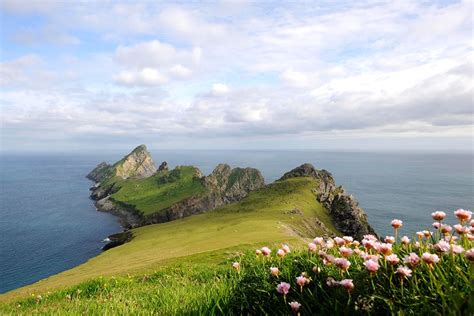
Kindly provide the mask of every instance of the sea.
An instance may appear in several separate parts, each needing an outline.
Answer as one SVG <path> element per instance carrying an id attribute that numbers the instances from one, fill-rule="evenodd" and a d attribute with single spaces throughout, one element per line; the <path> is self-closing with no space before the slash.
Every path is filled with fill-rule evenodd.
<path id="1" fill-rule="evenodd" d="M 89 198 L 89 187 L 93 184 L 84 176 L 101 161 L 115 162 L 126 153 L 110 152 L 95 155 L 77 154 L 13 154 L 3 153 L 0 158 L 0 294 L 23 286 L 76 266 L 99 254 L 107 236 L 122 230 L 116 218 L 109 214 L 98 212 Z M 342 185 L 360 202 L 360 206 L 366 211 L 370 223 L 381 236 L 392 234 L 390 220 L 396 218 L 403 220 L 404 225 L 400 233 L 410 235 L 421 229 L 429 229 L 431 225 L 431 212 L 441 210 L 450 213 L 459 208 L 474 209 L 474 158 L 472 153 L 370 152 L 271 151 L 201 150 L 151 150 L 155 164 L 167 161 L 171 167 L 178 165 L 195 165 L 205 174 L 209 174 L 218 163 L 227 163 L 234 167 L 254 167 L 261 171 L 267 183 L 271 183 L 293 168 L 307 162 L 319 169 L 326 169 L 332 173 L 338 185 Z"/>

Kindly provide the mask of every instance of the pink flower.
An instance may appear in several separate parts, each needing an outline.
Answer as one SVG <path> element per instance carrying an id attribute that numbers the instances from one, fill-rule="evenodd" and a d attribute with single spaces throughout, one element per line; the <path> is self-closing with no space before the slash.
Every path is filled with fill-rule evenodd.
<path id="1" fill-rule="evenodd" d="M 351 279 L 344 279 L 340 281 L 339 284 L 343 287 L 350 293 L 354 288 L 353 280 Z"/>
<path id="2" fill-rule="evenodd" d="M 416 241 L 414 244 L 414 247 L 418 249 L 419 247 L 420 249 L 420 242 Z"/>
<path id="3" fill-rule="evenodd" d="M 401 239 L 402 244 L 407 245 L 410 243 L 410 240 L 408 236 L 403 236 Z"/>
<path id="4" fill-rule="evenodd" d="M 435 222 L 431 225 L 436 229 L 439 229 L 441 226 L 440 222 Z"/>
<path id="5" fill-rule="evenodd" d="M 459 209 L 454 212 L 455 215 L 460 221 L 462 223 L 471 219 L 472 213 L 471 211 L 462 209 Z"/>
<path id="6" fill-rule="evenodd" d="M 270 273 L 274 276 L 275 276 L 275 277 L 279 275 L 280 271 L 279 272 L 279 268 L 275 267 L 271 267 L 270 269 Z"/>
<path id="7" fill-rule="evenodd" d="M 397 274 L 401 277 L 399 278 L 406 278 L 411 277 L 412 270 L 405 266 L 402 266 L 397 268 L 396 273 Z"/>
<path id="8" fill-rule="evenodd" d="M 368 235 L 365 235 L 364 234 L 363 239 L 375 241 L 377 240 L 377 236 L 376 238 L 375 236 L 371 234 L 366 234 Z"/>
<path id="9" fill-rule="evenodd" d="M 422 256 L 422 260 L 429 265 L 431 265 L 438 262 L 439 261 L 439 257 L 435 254 L 426 253 L 425 251 Z"/>
<path id="10" fill-rule="evenodd" d="M 341 246 L 345 244 L 345 240 L 344 239 L 339 237 L 335 237 L 334 240 L 338 246 Z"/>
<path id="11" fill-rule="evenodd" d="M 470 261 L 473 262 L 474 262 L 474 248 L 472 248 L 468 250 L 465 253 L 465 258 Z"/>
<path id="12" fill-rule="evenodd" d="M 451 250 L 453 254 L 460 254 L 464 252 L 464 248 L 463 247 L 459 245 L 454 244 L 452 245 L 451 246 Z"/>
<path id="13" fill-rule="evenodd" d="M 349 244 L 353 242 L 353 237 L 349 236 L 344 236 L 342 237 L 347 245 L 348 244 Z"/>
<path id="14" fill-rule="evenodd" d="M 400 260 L 399 259 L 396 254 L 392 254 L 388 256 L 385 256 L 385 259 L 389 264 L 394 265 L 398 264 Z"/>
<path id="15" fill-rule="evenodd" d="M 348 248 L 343 246 L 339 249 L 340 253 L 343 257 L 350 257 L 348 256 L 352 255 L 353 251 L 351 248 Z"/>
<path id="16" fill-rule="evenodd" d="M 287 295 L 289 291 L 290 287 L 290 284 L 285 282 L 281 282 L 281 283 L 277 285 L 276 289 L 278 293 L 285 295 Z"/>
<path id="17" fill-rule="evenodd" d="M 384 240 L 386 244 L 387 243 L 392 244 L 395 242 L 395 238 L 392 236 L 386 236 Z"/>
<path id="18" fill-rule="evenodd" d="M 271 249 L 267 248 L 269 247 L 264 247 L 260 249 L 262 250 L 261 251 L 264 256 L 269 256 L 271 253 Z"/>
<path id="19" fill-rule="evenodd" d="M 404 257 L 404 263 L 411 265 L 412 267 L 416 267 L 420 262 L 420 258 L 417 254 L 412 252 L 408 255 Z"/>
<path id="20" fill-rule="evenodd" d="M 418 231 L 417 233 L 416 231 L 416 234 L 420 239 L 424 237 L 424 233 L 422 231 Z"/>
<path id="21" fill-rule="evenodd" d="M 300 303 L 296 301 L 293 301 L 289 303 L 289 304 L 291 308 L 294 313 L 297 313 L 301 306 L 301 304 Z"/>
<path id="22" fill-rule="evenodd" d="M 352 244 L 354 247 L 358 247 L 360 245 L 359 241 L 355 240 L 352 242 Z"/>
<path id="23" fill-rule="evenodd" d="M 235 270 L 239 271 L 240 269 L 240 263 L 238 262 L 233 262 L 232 266 Z"/>
<path id="24" fill-rule="evenodd" d="M 277 254 L 278 257 L 283 258 L 285 256 L 286 252 L 282 249 L 278 249 Z"/>
<path id="25" fill-rule="evenodd" d="M 453 226 L 458 234 L 461 235 L 465 233 L 466 233 L 467 229 L 467 228 L 460 224 L 457 224 Z"/>
<path id="26" fill-rule="evenodd" d="M 258 256 L 262 255 L 262 251 L 258 249 L 257 249 L 255 253 L 256 253 L 257 257 Z"/>
<path id="27" fill-rule="evenodd" d="M 351 264 L 347 259 L 343 258 L 338 258 L 334 259 L 334 264 L 339 268 L 344 271 L 347 271 L 349 268 Z"/>
<path id="28" fill-rule="evenodd" d="M 333 248 L 335 244 L 334 241 L 335 240 L 329 239 L 326 242 L 325 246 L 328 250 L 329 249 Z"/>
<path id="29" fill-rule="evenodd" d="M 474 228 L 474 220 L 473 218 L 470 222 L 470 226 Z"/>
<path id="30" fill-rule="evenodd" d="M 392 227 L 396 230 L 402 227 L 403 223 L 404 222 L 398 219 L 395 219 L 391 221 L 391 223 Z"/>
<path id="31" fill-rule="evenodd" d="M 362 240 L 362 245 L 368 250 L 375 248 L 375 242 L 376 241 L 365 239 Z"/>
<path id="32" fill-rule="evenodd" d="M 443 234 L 448 234 L 452 231 L 452 227 L 448 225 L 441 225 L 441 229 L 440 229 Z"/>
<path id="33" fill-rule="evenodd" d="M 324 239 L 321 237 L 317 237 L 313 239 L 313 243 L 317 245 L 321 245 L 321 247 L 324 243 Z"/>
<path id="34" fill-rule="evenodd" d="M 431 214 L 432 218 L 437 221 L 441 221 L 446 217 L 446 213 L 441 211 L 436 211 Z"/>
<path id="35" fill-rule="evenodd" d="M 309 251 L 314 252 L 317 250 L 317 245 L 313 243 L 309 243 L 308 246 Z"/>
<path id="36" fill-rule="evenodd" d="M 392 244 L 388 243 L 380 243 L 379 245 L 378 243 L 377 250 L 378 252 L 383 254 L 386 255 L 390 255 L 392 252 Z"/>
<path id="37" fill-rule="evenodd" d="M 283 251 L 286 253 L 290 253 L 291 251 L 290 252 L 290 248 L 287 244 L 283 244 L 282 247 Z"/>
<path id="38" fill-rule="evenodd" d="M 473 241 L 474 239 L 474 234 L 472 233 L 467 233 L 466 236 L 469 241 Z"/>
<path id="39" fill-rule="evenodd" d="M 364 262 L 364 265 L 367 270 L 372 273 L 374 273 L 379 269 L 379 265 L 377 261 L 373 260 L 368 260 Z"/>
<path id="40" fill-rule="evenodd" d="M 441 240 L 436 244 L 434 245 L 434 249 L 438 252 L 445 253 L 443 252 L 448 252 L 450 249 L 450 244 L 447 242 L 443 240 Z"/>
<path id="41" fill-rule="evenodd" d="M 368 254 L 366 253 L 362 255 L 362 257 L 364 260 L 365 261 L 372 260 L 377 261 L 381 258 L 380 257 L 379 255 Z"/>
<path id="42" fill-rule="evenodd" d="M 335 287 L 339 285 L 339 282 L 334 279 L 335 278 L 329 277 L 328 276 L 326 283 L 330 288 Z"/>
<path id="43" fill-rule="evenodd" d="M 304 276 L 299 276 L 297 277 L 296 278 L 296 282 L 300 287 L 302 291 L 303 286 L 309 283 L 310 281 L 309 279 Z"/>
<path id="44" fill-rule="evenodd" d="M 428 231 L 429 230 L 424 230 L 423 233 L 426 238 L 428 238 L 432 236 L 432 232 Z M 442 225 L 445 226 L 447 225 Z"/>

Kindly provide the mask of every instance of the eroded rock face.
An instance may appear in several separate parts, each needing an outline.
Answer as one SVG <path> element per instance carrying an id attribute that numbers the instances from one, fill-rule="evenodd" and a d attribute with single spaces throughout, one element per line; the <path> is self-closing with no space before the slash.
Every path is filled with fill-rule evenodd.
<path id="1" fill-rule="evenodd" d="M 158 171 L 167 171 L 169 170 L 168 163 L 165 161 L 161 163 L 158 169 Z"/>
<path id="2" fill-rule="evenodd" d="M 111 167 L 112 166 L 106 163 L 107 162 L 102 162 L 87 175 L 86 177 L 91 180 L 95 182 L 101 182 L 107 175 L 107 174 Z"/>
<path id="3" fill-rule="evenodd" d="M 368 234 L 375 234 L 374 230 L 368 223 L 366 214 L 352 195 L 347 194 L 342 186 L 337 187 L 331 173 L 325 170 L 317 170 L 310 164 L 304 164 L 286 173 L 280 180 L 284 180 L 289 178 L 306 176 L 315 178 L 318 182 L 318 186 L 313 189 L 317 199 L 329 212 L 332 217 L 334 225 L 339 231 L 346 235 L 352 236 L 358 239 L 362 239 L 363 235 Z"/>
<path id="4" fill-rule="evenodd" d="M 131 177 L 144 178 L 148 177 L 154 174 L 157 170 L 152 158 L 145 145 L 141 145 L 136 148 L 129 154 L 120 161 L 113 166 L 115 170 L 115 175 L 120 177 L 126 179 Z"/>

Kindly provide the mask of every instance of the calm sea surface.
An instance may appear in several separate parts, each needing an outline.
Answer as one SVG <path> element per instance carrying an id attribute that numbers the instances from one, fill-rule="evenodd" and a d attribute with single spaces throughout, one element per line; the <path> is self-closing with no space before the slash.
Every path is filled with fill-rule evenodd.
<path id="1" fill-rule="evenodd" d="M 113 162 L 121 158 L 124 153 L 110 153 L 99 156 L 74 155 L 34 156 L 2 155 L 0 164 L 0 293 L 25 285 L 80 264 L 99 253 L 104 237 L 121 230 L 116 218 L 108 214 L 97 212 L 88 198 L 90 182 L 84 176 L 102 160 Z M 191 164 L 199 167 L 207 175 L 219 162 L 226 162 L 232 166 L 253 167 L 260 169 L 268 183 L 277 179 L 285 172 L 305 162 L 312 163 L 315 167 L 330 170 L 338 183 L 342 185 L 357 198 L 369 217 L 369 221 L 380 234 L 391 234 L 389 223 L 392 218 L 401 218 L 404 222 L 403 233 L 410 234 L 431 224 L 430 213 L 435 210 L 453 211 L 457 208 L 474 209 L 474 162 L 472 154 L 362 153 L 283 151 L 152 151 L 156 165 L 166 160 L 171 166 Z"/>

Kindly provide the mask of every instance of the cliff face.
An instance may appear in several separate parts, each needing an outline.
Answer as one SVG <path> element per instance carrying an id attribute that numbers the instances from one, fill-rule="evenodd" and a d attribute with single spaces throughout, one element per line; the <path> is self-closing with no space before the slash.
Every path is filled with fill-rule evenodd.
<path id="1" fill-rule="evenodd" d="M 336 228 L 341 232 L 346 235 L 352 236 L 360 240 L 366 234 L 375 234 L 374 230 L 368 223 L 366 214 L 352 195 L 347 194 L 342 186 L 337 187 L 331 174 L 325 170 L 317 170 L 310 164 L 304 164 L 286 173 L 280 180 L 296 177 L 306 176 L 315 178 L 319 182 L 319 186 L 313 189 L 317 199 L 330 213 Z"/>
<path id="2" fill-rule="evenodd" d="M 152 158 L 145 145 L 141 145 L 136 147 L 133 151 L 118 162 L 113 166 L 115 173 L 114 175 L 125 179 L 132 177 L 141 178 L 145 178 L 150 176 L 154 174 L 157 170 Z"/>

